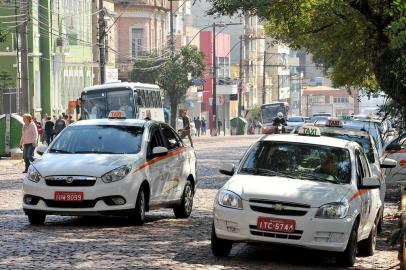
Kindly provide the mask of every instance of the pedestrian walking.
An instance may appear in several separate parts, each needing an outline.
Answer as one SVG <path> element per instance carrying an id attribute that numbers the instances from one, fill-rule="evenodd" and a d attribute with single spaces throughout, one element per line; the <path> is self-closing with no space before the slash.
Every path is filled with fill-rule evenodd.
<path id="1" fill-rule="evenodd" d="M 55 122 L 54 131 L 54 136 L 56 137 L 66 126 L 64 119 L 63 120 L 62 116 L 59 116 L 58 120 Z"/>
<path id="2" fill-rule="evenodd" d="M 51 117 L 48 117 L 46 122 L 45 125 L 45 133 L 47 145 L 50 145 L 53 139 L 54 129 L 54 124 L 51 120 Z"/>
<path id="3" fill-rule="evenodd" d="M 218 124 L 217 127 L 218 127 L 217 131 L 217 135 L 220 135 L 222 125 L 222 121 L 220 120 L 218 120 Z"/>
<path id="4" fill-rule="evenodd" d="M 197 117 L 195 124 L 195 125 L 197 132 L 197 136 L 200 137 L 201 129 L 201 121 L 199 117 Z"/>
<path id="5" fill-rule="evenodd" d="M 204 117 L 202 117 L 201 124 L 202 135 L 206 135 L 206 121 Z"/>
<path id="6" fill-rule="evenodd" d="M 22 173 L 27 173 L 29 167 L 31 162 L 34 161 L 34 150 L 37 145 L 38 133 L 37 127 L 35 123 L 31 120 L 34 120 L 30 114 L 24 114 L 23 117 L 24 125 L 22 131 L 22 135 L 20 141 L 20 147 L 23 151 L 23 157 L 25 164 L 25 169 Z"/>
<path id="7" fill-rule="evenodd" d="M 191 127 L 190 126 L 190 120 L 188 116 L 187 117 L 187 112 L 188 111 L 184 110 L 180 112 L 182 113 L 181 114 L 183 125 L 183 129 L 180 130 L 181 134 L 181 138 L 183 139 L 187 136 L 190 142 L 192 148 L 193 146 L 193 144 L 190 131 Z"/>

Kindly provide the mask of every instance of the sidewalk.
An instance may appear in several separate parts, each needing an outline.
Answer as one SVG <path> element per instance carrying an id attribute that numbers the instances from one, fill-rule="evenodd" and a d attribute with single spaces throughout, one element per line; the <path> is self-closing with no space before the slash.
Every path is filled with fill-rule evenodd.
<path id="1" fill-rule="evenodd" d="M 22 159 L 13 159 L 6 157 L 0 157 L 0 170 L 11 167 L 23 165 L 23 163 L 24 163 Z"/>

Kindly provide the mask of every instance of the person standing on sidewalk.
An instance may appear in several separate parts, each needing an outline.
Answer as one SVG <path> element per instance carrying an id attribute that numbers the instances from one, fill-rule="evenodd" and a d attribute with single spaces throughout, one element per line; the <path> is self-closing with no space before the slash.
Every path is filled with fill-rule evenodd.
<path id="1" fill-rule="evenodd" d="M 206 135 L 206 121 L 204 117 L 202 117 L 201 124 L 201 129 L 202 135 Z"/>
<path id="2" fill-rule="evenodd" d="M 190 120 L 188 116 L 187 115 L 187 111 L 185 110 L 184 109 L 181 113 L 182 120 L 183 124 L 183 129 L 180 130 L 181 134 L 181 139 L 183 139 L 187 136 L 189 139 L 192 148 L 193 146 L 193 144 L 191 136 L 190 125 Z"/>
<path id="3" fill-rule="evenodd" d="M 197 131 L 197 136 L 200 137 L 201 129 L 201 121 L 199 117 L 198 116 L 195 122 L 195 126 Z"/>
<path id="4" fill-rule="evenodd" d="M 51 117 L 49 117 L 48 116 L 47 121 L 45 124 L 45 128 L 46 140 L 48 146 L 51 142 L 52 142 L 54 130 L 54 124 L 51 120 Z"/>
<path id="5" fill-rule="evenodd" d="M 55 134 L 54 135 L 55 138 L 66 126 L 66 124 L 63 118 L 61 117 L 63 116 L 59 116 L 58 120 L 55 122 L 54 131 Z"/>
<path id="6" fill-rule="evenodd" d="M 30 164 L 30 162 L 34 161 L 34 150 L 37 145 L 38 133 L 36 124 L 32 121 L 32 116 L 29 114 L 24 114 L 23 117 L 24 125 L 22 131 L 22 135 L 20 141 L 20 149 L 23 149 L 23 157 L 25 164 L 25 169 L 23 173 L 27 173 L 28 168 Z"/>

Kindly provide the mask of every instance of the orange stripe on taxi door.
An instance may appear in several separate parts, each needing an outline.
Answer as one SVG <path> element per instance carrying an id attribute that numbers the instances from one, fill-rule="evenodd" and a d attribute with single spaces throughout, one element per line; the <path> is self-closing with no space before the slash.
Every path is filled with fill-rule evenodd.
<path id="1" fill-rule="evenodd" d="M 175 156 L 184 152 L 188 149 L 184 148 L 181 148 L 174 151 L 170 152 L 164 156 L 154 158 L 151 160 L 147 162 L 146 162 L 137 168 L 132 171 L 132 173 L 135 173 L 151 165 L 168 158 Z"/>

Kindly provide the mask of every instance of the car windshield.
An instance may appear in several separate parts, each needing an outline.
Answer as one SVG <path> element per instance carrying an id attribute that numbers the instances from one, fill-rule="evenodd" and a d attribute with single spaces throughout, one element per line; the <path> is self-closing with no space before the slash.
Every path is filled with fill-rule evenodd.
<path id="1" fill-rule="evenodd" d="M 319 145 L 284 142 L 278 142 L 262 141 L 255 144 L 249 151 L 240 168 L 239 173 L 244 174 L 254 174 L 272 176 L 288 176 L 291 178 L 315 181 L 329 182 L 337 184 L 346 184 L 351 182 L 351 164 L 349 151 L 345 149 L 327 146 Z"/>
<path id="2" fill-rule="evenodd" d="M 81 125 L 79 126 L 70 126 L 63 131 L 56 139 L 49 150 L 50 153 L 65 153 L 74 154 L 85 153 L 108 154 L 135 154 L 139 152 L 141 147 L 143 128 L 132 126 L 123 126 L 87 125 Z"/>
<path id="3" fill-rule="evenodd" d="M 345 122 L 343 126 L 347 128 L 355 128 L 355 129 L 367 131 L 373 138 L 375 142 L 379 154 L 382 154 L 383 148 L 383 143 L 384 145 L 382 138 L 379 128 L 372 122 L 351 121 L 347 122 Z"/>
<path id="4" fill-rule="evenodd" d="M 301 117 L 291 117 L 287 120 L 290 122 L 304 122 L 304 119 Z"/>
<path id="5" fill-rule="evenodd" d="M 371 164 L 375 162 L 374 154 L 371 142 L 369 138 L 370 137 L 351 135 L 343 133 L 339 133 L 326 131 L 321 130 L 321 135 L 324 136 L 342 139 L 350 141 L 354 141 L 361 145 L 366 155 L 368 160 Z M 345 130 L 342 131 L 345 132 Z"/>

